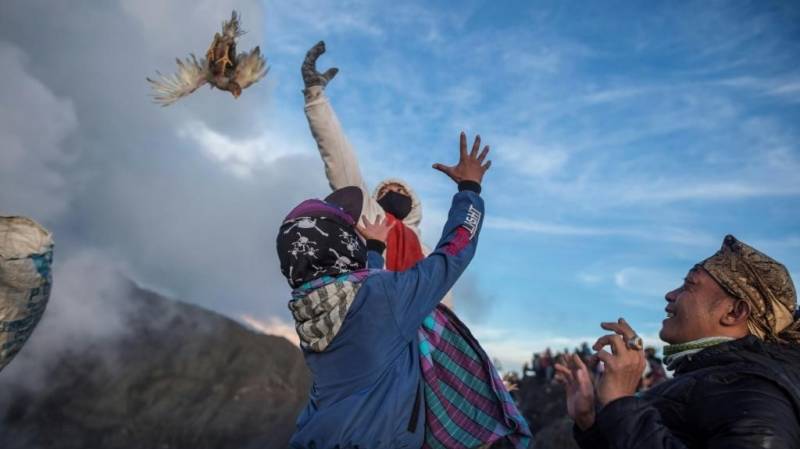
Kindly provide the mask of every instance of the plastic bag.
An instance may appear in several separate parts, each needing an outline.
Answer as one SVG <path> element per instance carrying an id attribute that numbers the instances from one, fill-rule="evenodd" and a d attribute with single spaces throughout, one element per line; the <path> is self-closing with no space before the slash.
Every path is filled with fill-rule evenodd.
<path id="1" fill-rule="evenodd" d="M 53 251 L 53 241 L 51 233 L 34 221 L 24 217 L 0 217 L 0 372 L 19 351 L 30 336 L 42 317 L 49 299 L 52 282 L 51 268 Z"/>

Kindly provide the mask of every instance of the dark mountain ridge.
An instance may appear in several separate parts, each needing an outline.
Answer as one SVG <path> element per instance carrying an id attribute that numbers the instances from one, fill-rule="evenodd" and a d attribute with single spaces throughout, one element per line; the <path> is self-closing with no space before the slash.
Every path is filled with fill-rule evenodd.
<path id="1" fill-rule="evenodd" d="M 40 355 L 23 350 L 18 358 L 36 357 L 37 368 L 46 368 L 45 381 L 29 386 L 24 376 L 7 376 L 0 372 L 0 449 L 36 448 L 83 449 L 89 448 L 120 449 L 284 448 L 294 428 L 295 419 L 306 400 L 311 380 L 299 349 L 284 338 L 252 332 L 235 321 L 199 307 L 168 299 L 131 284 L 126 300 L 134 305 L 124 317 L 127 329 L 117 337 L 96 341 L 55 353 L 42 361 Z"/>

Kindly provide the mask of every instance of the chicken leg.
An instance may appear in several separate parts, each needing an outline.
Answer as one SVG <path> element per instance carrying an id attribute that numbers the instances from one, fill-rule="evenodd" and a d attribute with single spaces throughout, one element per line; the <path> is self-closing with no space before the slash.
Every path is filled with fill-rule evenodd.
<path id="1" fill-rule="evenodd" d="M 232 62 L 229 58 L 229 51 L 230 47 L 226 44 L 224 48 L 224 53 L 222 57 L 215 61 L 216 64 L 222 64 L 222 70 L 224 70 L 228 65 L 233 66 Z"/>

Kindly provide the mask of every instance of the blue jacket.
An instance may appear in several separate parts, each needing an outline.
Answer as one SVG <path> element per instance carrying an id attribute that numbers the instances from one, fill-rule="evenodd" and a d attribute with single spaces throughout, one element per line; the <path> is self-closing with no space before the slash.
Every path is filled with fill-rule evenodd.
<path id="1" fill-rule="evenodd" d="M 484 211 L 482 198 L 475 192 L 477 186 L 462 185 L 454 197 L 441 240 L 430 255 L 405 272 L 377 271 L 364 280 L 339 332 L 324 352 L 304 351 L 305 359 L 312 373 L 313 382 L 309 403 L 298 418 L 296 431 L 290 442 L 292 448 L 323 449 L 381 449 L 420 448 L 423 443 L 425 422 L 417 332 L 424 318 L 429 315 L 467 267 L 475 252 Z"/>

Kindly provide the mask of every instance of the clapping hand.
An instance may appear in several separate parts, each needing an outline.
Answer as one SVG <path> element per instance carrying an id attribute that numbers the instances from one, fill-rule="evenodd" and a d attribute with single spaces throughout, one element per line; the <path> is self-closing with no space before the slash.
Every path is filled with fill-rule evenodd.
<path id="1" fill-rule="evenodd" d="M 594 387 L 588 369 L 578 354 L 565 355 L 565 360 L 566 364 L 556 363 L 555 368 L 556 372 L 555 379 L 565 387 L 567 398 L 567 408 L 568 414 L 582 430 L 586 430 L 594 424 L 595 418 L 595 398 Z"/>
<path id="2" fill-rule="evenodd" d="M 600 324 L 603 329 L 615 332 L 599 338 L 593 347 L 597 352 L 597 356 L 604 364 L 605 368 L 604 373 L 597 386 L 597 398 L 599 402 L 603 406 L 619 398 L 633 395 L 636 391 L 645 368 L 646 361 L 640 338 L 624 319 L 620 318 L 617 322 L 605 322 Z M 610 345 L 611 353 L 601 348 Z"/>

